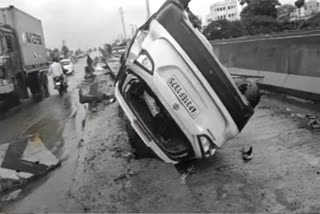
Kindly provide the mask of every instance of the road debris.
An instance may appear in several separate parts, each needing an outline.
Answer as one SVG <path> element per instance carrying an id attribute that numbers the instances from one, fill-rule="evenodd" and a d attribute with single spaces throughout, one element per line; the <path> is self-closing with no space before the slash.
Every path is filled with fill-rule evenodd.
<path id="1" fill-rule="evenodd" d="M 21 187 L 32 179 L 45 174 L 57 167 L 61 165 L 61 163 L 47 148 L 44 144 L 39 134 L 33 135 L 18 139 L 0 146 L 0 191 L 9 191 L 13 188 Z"/>
<path id="2" fill-rule="evenodd" d="M 186 184 L 187 182 L 187 178 L 190 176 L 195 174 L 194 167 L 194 165 L 192 165 L 186 169 L 185 172 L 182 173 L 181 178 L 181 182 L 179 183 L 183 184 Z"/>
<path id="3" fill-rule="evenodd" d="M 19 190 L 16 190 L 5 195 L 0 198 L 0 201 L 5 202 L 13 201 L 17 199 L 21 193 L 22 191 L 22 189 L 17 189 Z"/>
<path id="4" fill-rule="evenodd" d="M 119 146 L 118 146 L 111 148 L 110 151 L 113 152 L 112 157 L 115 158 L 121 158 L 122 157 L 122 153 L 123 151 L 121 147 Z"/>
<path id="5" fill-rule="evenodd" d="M 253 156 L 253 147 L 251 146 L 248 148 L 246 148 L 245 145 L 242 149 L 242 157 L 244 161 L 248 161 L 252 160 Z"/>
<path id="6" fill-rule="evenodd" d="M 118 183 L 120 181 L 128 179 L 127 175 L 126 174 L 122 174 L 113 180 L 115 181 L 113 182 Z"/>
<path id="7" fill-rule="evenodd" d="M 307 126 L 313 129 L 318 129 L 316 130 L 320 129 L 320 120 L 312 119 L 308 122 Z"/>
<path id="8" fill-rule="evenodd" d="M 318 116 L 308 114 L 298 113 L 292 113 L 290 116 L 290 118 L 297 118 L 303 120 L 307 120 L 307 126 L 312 129 L 315 130 L 316 130 L 320 129 L 320 117 Z"/>
<path id="9" fill-rule="evenodd" d="M 123 157 L 129 162 L 131 162 L 131 160 L 135 159 L 135 155 L 133 153 L 129 152 L 123 155 Z"/>

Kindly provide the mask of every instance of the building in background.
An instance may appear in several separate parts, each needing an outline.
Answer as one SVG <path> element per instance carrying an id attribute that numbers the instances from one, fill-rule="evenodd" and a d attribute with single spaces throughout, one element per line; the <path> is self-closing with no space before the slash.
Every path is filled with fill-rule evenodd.
<path id="1" fill-rule="evenodd" d="M 308 19 L 310 18 L 317 13 L 319 13 L 320 11 L 320 2 L 317 0 L 310 0 L 306 2 L 305 1 L 305 5 L 299 9 L 297 7 L 290 15 L 290 21 L 294 21 Z"/>
<path id="2" fill-rule="evenodd" d="M 225 1 L 221 1 L 214 4 L 210 7 L 210 13 L 206 18 L 206 22 L 207 24 L 213 21 L 219 20 L 221 19 L 225 19 L 230 21 L 239 20 L 240 18 L 241 7 L 238 1 L 239 0 L 223 0 Z"/>

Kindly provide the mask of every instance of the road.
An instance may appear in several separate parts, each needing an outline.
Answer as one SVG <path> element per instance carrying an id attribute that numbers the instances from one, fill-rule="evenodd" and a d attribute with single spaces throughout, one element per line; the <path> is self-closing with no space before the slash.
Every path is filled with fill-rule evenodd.
<path id="1" fill-rule="evenodd" d="M 59 96 L 57 91 L 53 89 L 53 84 L 51 76 L 49 76 L 49 83 L 51 96 L 38 103 L 34 103 L 30 101 L 24 102 L 23 105 L 0 121 L 0 143 L 4 143 L 15 137 L 28 134 L 39 133 L 47 147 L 62 161 L 62 167 L 56 170 L 25 188 L 19 200 L 14 206 L 14 212 L 26 212 L 28 207 L 31 211 L 35 207 L 44 212 L 47 210 L 61 210 L 66 200 L 65 196 L 69 186 L 72 182 L 73 171 L 76 166 L 77 154 L 77 147 L 81 139 L 83 130 L 82 123 L 86 114 L 84 106 L 78 102 L 78 85 L 83 81 L 84 73 L 85 59 L 81 59 L 75 66 L 75 74 L 68 77 L 69 88 L 68 93 L 61 97 Z M 43 207 L 41 203 L 45 204 Z"/>
<path id="2" fill-rule="evenodd" d="M 261 102 L 256 109 L 255 115 L 240 135 L 235 139 L 225 144 L 212 159 L 194 161 L 178 167 L 152 159 L 130 160 L 130 147 L 125 129 L 126 123 L 122 116 L 117 103 L 97 106 L 96 112 L 91 112 L 78 103 L 77 87 L 82 80 L 84 62 L 80 62 L 76 67 L 76 75 L 70 78 L 71 90 L 66 96 L 60 97 L 56 94 L 38 104 L 25 103 L 24 108 L 0 122 L 0 130 L 7 130 L 1 133 L 2 142 L 11 137 L 32 132 L 40 132 L 49 148 L 63 161 L 61 167 L 26 187 L 18 200 L 4 206 L 3 211 L 12 213 L 75 212 L 147 212 L 151 213 L 164 212 L 239 212 L 303 213 L 319 212 L 320 184 L 320 132 L 307 126 L 308 120 L 305 115 L 319 116 L 319 105 L 304 103 L 283 95 L 269 94 L 264 95 Z M 253 146 L 253 159 L 247 163 L 243 161 L 241 155 L 242 147 Z M 192 167 L 194 172 L 184 180 L 179 170 Z M 85 116 L 87 121 L 84 131 L 82 126 Z"/>

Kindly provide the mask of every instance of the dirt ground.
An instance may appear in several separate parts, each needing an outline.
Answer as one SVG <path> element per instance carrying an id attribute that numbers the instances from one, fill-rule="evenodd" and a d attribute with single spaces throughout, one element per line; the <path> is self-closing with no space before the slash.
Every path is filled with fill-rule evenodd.
<path id="1" fill-rule="evenodd" d="M 191 175 L 184 181 L 175 166 L 153 159 L 136 160 L 131 156 L 132 152 L 125 129 L 126 121 L 119 117 L 119 104 L 102 105 L 98 106 L 95 113 L 89 113 L 85 129 L 87 134 L 81 143 L 78 164 L 72 186 L 69 192 L 70 201 L 66 211 L 71 212 L 224 212 L 252 212 L 311 213 L 319 210 L 320 186 L 320 169 L 319 164 L 320 144 L 320 132 L 307 127 L 308 119 L 294 114 L 303 114 L 318 115 L 317 106 L 294 101 L 282 96 L 265 95 L 256 110 L 256 114 L 242 133 L 234 140 L 226 144 L 212 159 L 195 161 L 185 164 L 185 168 L 193 168 Z M 242 146 L 253 146 L 253 159 L 248 162 L 244 162 L 241 157 Z"/>
<path id="2" fill-rule="evenodd" d="M 119 108 L 118 104 L 112 104 L 105 108 L 99 105 L 97 113 L 91 114 L 87 117 L 86 130 L 87 135 L 83 140 L 79 157 L 79 162 L 74 179 L 73 186 L 70 191 L 69 196 L 73 199 L 66 210 L 69 212 L 77 212 L 81 211 L 88 212 L 199 212 L 203 210 L 198 207 L 194 206 L 193 201 L 195 200 L 189 188 L 185 185 L 180 184 L 180 176 L 173 166 L 157 160 L 146 159 L 142 160 L 134 160 L 132 156 L 132 149 L 128 143 L 128 137 L 125 130 L 126 123 L 119 115 Z"/>

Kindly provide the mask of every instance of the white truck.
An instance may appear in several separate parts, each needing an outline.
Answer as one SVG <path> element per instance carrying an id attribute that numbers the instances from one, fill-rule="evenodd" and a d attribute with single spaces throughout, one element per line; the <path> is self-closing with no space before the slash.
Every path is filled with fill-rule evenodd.
<path id="1" fill-rule="evenodd" d="M 34 100 L 41 100 L 45 97 L 49 96 L 47 73 L 49 64 L 45 44 L 43 31 L 41 21 L 22 11 L 12 6 L 4 8 L 0 8 L 0 101 L 11 103 L 19 103 L 20 99 L 29 97 L 28 87 L 30 90 Z"/>

